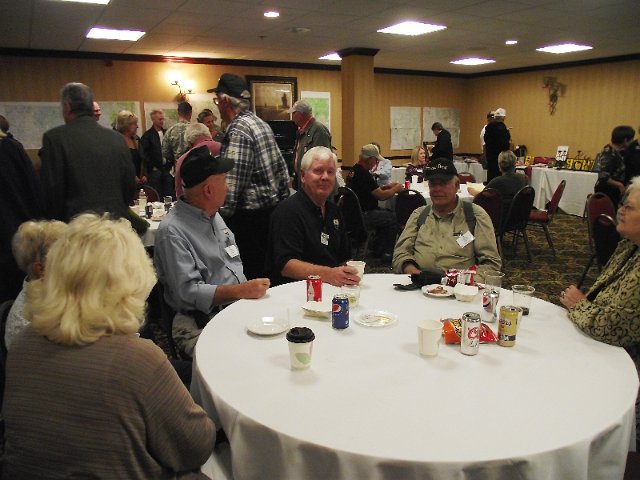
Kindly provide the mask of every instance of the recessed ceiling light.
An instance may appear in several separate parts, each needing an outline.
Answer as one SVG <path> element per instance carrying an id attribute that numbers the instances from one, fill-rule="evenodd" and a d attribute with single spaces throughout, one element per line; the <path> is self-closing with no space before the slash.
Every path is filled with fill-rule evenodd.
<path id="1" fill-rule="evenodd" d="M 487 64 L 491 63 L 495 63 L 496 60 L 471 57 L 472 58 L 465 58 L 453 61 L 449 62 L 457 65 L 462 65 L 471 66 Z"/>
<path id="2" fill-rule="evenodd" d="M 594 47 L 587 45 L 579 45 L 571 43 L 564 44 L 554 45 L 538 48 L 536 50 L 541 52 L 558 54 L 565 53 L 588 50 L 592 49 Z"/>
<path id="3" fill-rule="evenodd" d="M 100 39 L 121 40 L 132 41 L 136 41 L 142 37 L 146 33 L 142 31 L 122 30 L 109 29 L 98 27 L 93 27 L 86 35 L 87 38 Z"/>
<path id="4" fill-rule="evenodd" d="M 376 32 L 413 36 L 420 35 L 445 29 L 448 27 L 441 25 L 437 25 L 412 21 L 406 21 L 378 30 Z"/>
<path id="5" fill-rule="evenodd" d="M 516 40 L 509 40 L 505 41 L 505 44 L 508 45 L 514 45 L 518 44 L 518 41 Z"/>
<path id="6" fill-rule="evenodd" d="M 265 11 L 263 15 L 268 18 L 276 18 L 280 16 L 279 12 L 275 11 Z"/>
<path id="7" fill-rule="evenodd" d="M 327 60 L 340 61 L 341 59 L 341 57 L 336 53 L 332 53 L 318 58 L 322 60 Z"/>
<path id="8" fill-rule="evenodd" d="M 97 4 L 106 5 L 111 1 L 109 0 L 61 0 L 59 1 L 74 2 L 80 3 Z"/>

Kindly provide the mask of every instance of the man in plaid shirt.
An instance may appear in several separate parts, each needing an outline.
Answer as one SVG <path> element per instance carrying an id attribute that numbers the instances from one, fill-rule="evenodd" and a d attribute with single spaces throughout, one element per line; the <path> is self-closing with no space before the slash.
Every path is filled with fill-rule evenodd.
<path id="1" fill-rule="evenodd" d="M 218 86 L 207 91 L 216 94 L 214 102 L 218 107 L 222 118 L 229 123 L 226 134 L 222 142 L 221 157 L 231 159 L 235 162 L 235 166 L 227 175 L 228 192 L 224 206 L 220 210 L 228 226 L 234 234 L 242 259 L 245 274 L 248 279 L 259 278 L 265 276 L 265 262 L 270 216 L 278 203 L 289 196 L 289 177 L 285 161 L 278 147 L 270 126 L 251 111 L 250 104 L 251 96 L 244 80 L 236 75 L 225 73 L 220 77 Z"/>

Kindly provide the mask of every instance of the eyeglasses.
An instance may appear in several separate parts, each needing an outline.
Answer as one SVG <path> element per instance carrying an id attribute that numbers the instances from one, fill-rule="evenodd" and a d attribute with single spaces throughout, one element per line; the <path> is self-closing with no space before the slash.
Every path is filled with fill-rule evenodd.
<path id="1" fill-rule="evenodd" d="M 638 207 L 633 206 L 628 203 L 624 203 L 624 204 L 620 206 L 619 210 L 622 212 L 626 213 L 628 212 L 632 212 L 638 209 Z"/>
<path id="2" fill-rule="evenodd" d="M 220 99 L 218 97 L 214 97 L 213 100 L 214 103 L 217 107 L 220 103 Z"/>

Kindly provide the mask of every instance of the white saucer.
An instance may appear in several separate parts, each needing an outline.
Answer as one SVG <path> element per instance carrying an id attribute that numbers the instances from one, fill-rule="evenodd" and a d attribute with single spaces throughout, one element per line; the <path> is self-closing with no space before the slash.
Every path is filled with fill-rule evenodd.
<path id="1" fill-rule="evenodd" d="M 327 318 L 331 316 L 332 308 L 332 302 L 321 302 L 309 301 L 302 305 L 303 310 L 305 310 L 305 314 L 309 316 L 317 317 L 322 318 Z"/>
<path id="2" fill-rule="evenodd" d="M 385 311 L 372 311 L 363 313 L 355 318 L 356 323 L 368 327 L 384 327 L 392 325 L 397 321 L 397 317 L 395 314 Z"/>
<path id="3" fill-rule="evenodd" d="M 248 323 L 246 327 L 248 331 L 258 335 L 262 335 L 266 336 L 279 334 L 289 329 L 289 324 L 287 320 L 283 318 L 270 316 L 263 316 Z"/>
<path id="4" fill-rule="evenodd" d="M 428 296 L 444 298 L 445 297 L 449 297 L 454 295 L 454 291 L 452 287 L 445 285 L 436 284 L 433 284 L 422 287 L 422 293 Z M 443 293 L 431 293 L 428 291 L 440 287 L 445 290 Z"/>

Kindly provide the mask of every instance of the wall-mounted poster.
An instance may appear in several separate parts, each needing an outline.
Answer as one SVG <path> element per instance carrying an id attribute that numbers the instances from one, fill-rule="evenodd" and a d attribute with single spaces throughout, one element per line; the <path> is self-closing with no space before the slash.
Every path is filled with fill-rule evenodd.
<path id="1" fill-rule="evenodd" d="M 411 149 L 420 144 L 421 140 L 420 135 L 420 107 L 390 107 L 390 119 L 391 133 L 390 150 L 396 150 Z"/>
<path id="2" fill-rule="evenodd" d="M 327 127 L 331 132 L 331 101 L 330 92 L 302 91 L 300 98 L 307 100 L 312 108 L 312 113 L 315 119 Z"/>
<path id="3" fill-rule="evenodd" d="M 266 121 L 273 120 L 291 120 L 291 115 L 288 111 L 297 99 L 297 77 L 254 76 L 247 76 L 246 78 L 250 89 L 253 110 L 256 115 Z"/>
<path id="4" fill-rule="evenodd" d="M 460 110 L 452 108 L 423 107 L 423 141 L 433 142 L 437 139 L 431 130 L 431 126 L 436 122 L 440 122 L 443 126 L 451 135 L 451 139 L 454 149 L 459 147 L 460 127 Z"/>

